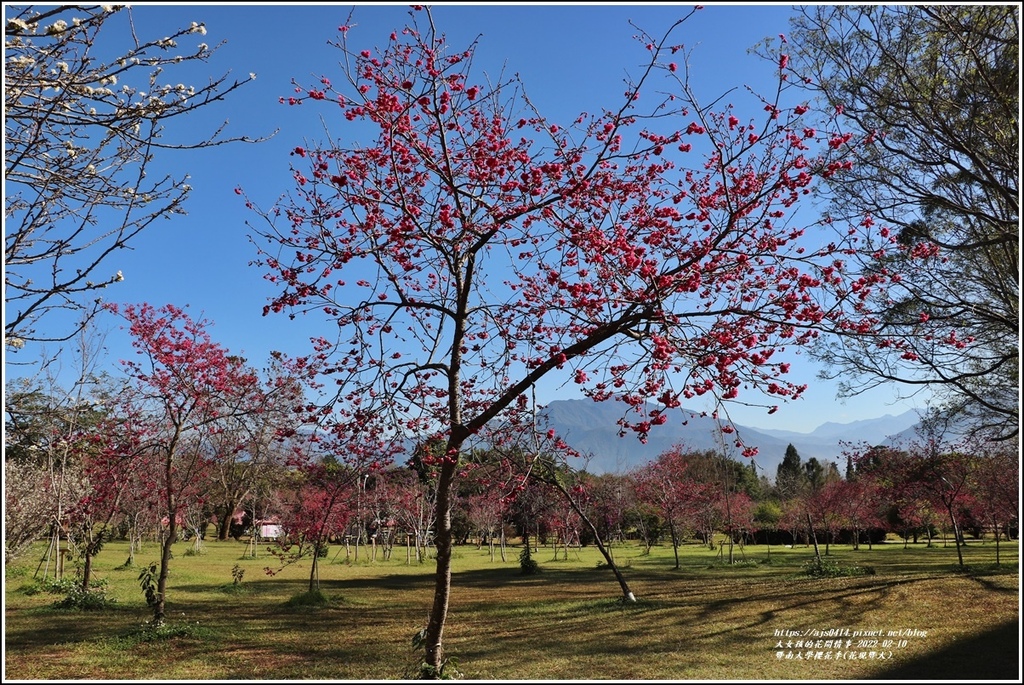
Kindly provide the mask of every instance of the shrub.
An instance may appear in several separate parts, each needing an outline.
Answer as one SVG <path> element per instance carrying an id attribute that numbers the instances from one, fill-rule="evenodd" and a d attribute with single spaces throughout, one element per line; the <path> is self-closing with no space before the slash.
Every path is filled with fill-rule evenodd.
<path id="1" fill-rule="evenodd" d="M 874 569 L 866 569 L 856 566 L 844 566 L 832 559 L 817 557 L 803 564 L 804 574 L 816 578 L 828 578 L 845 577 L 861 575 L 869 575 L 874 573 Z"/>
<path id="2" fill-rule="evenodd" d="M 530 575 L 539 573 L 540 569 L 538 563 L 532 557 L 530 546 L 527 544 L 521 551 L 519 555 L 520 569 L 521 575 Z"/>
<path id="3" fill-rule="evenodd" d="M 305 592 L 294 596 L 285 603 L 285 606 L 294 608 L 319 607 L 324 607 L 329 605 L 330 601 L 326 594 L 319 588 L 314 590 Z"/>
<path id="4" fill-rule="evenodd" d="M 53 604 L 54 608 L 72 610 L 102 610 L 110 608 L 116 603 L 116 599 L 106 597 L 106 580 L 98 580 L 91 582 L 89 590 L 84 590 L 79 583 L 72 583 L 67 589 L 63 591 L 64 597 Z"/>
<path id="5" fill-rule="evenodd" d="M 121 637 L 111 640 L 110 644 L 116 648 L 123 649 L 130 649 L 138 644 L 155 642 L 176 639 L 194 639 L 208 641 L 216 637 L 215 632 L 196 623 L 164 621 L 160 623 L 146 622 Z"/>

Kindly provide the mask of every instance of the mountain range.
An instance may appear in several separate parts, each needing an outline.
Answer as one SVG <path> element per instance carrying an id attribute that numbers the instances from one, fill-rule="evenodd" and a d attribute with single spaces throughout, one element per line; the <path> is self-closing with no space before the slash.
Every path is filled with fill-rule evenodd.
<path id="1" fill-rule="evenodd" d="M 617 422 L 629 408 L 618 401 L 597 402 L 587 399 L 553 400 L 540 412 L 548 428 L 554 429 L 566 443 L 585 456 L 578 466 L 592 473 L 624 473 L 655 459 L 658 455 L 679 444 L 692 451 L 722 450 L 715 420 L 684 408 L 668 411 L 669 419 L 665 424 L 652 428 L 644 444 L 631 432 L 620 438 Z M 726 438 L 725 447 L 737 460 L 746 461 L 732 445 L 738 435 L 747 446 L 756 446 L 759 452 L 754 459 L 758 472 L 773 480 L 787 448 L 792 443 L 804 462 L 812 458 L 836 463 L 841 473 L 846 471 L 842 443 L 879 445 L 919 424 L 919 416 L 913 409 L 904 413 L 848 423 L 826 422 L 810 433 L 748 427 L 736 425 L 737 433 Z"/>

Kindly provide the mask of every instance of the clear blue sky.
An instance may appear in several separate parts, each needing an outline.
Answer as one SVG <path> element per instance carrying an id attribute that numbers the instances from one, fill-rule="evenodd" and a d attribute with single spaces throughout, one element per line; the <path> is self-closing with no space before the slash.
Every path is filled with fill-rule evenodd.
<path id="1" fill-rule="evenodd" d="M 353 8 L 349 5 L 237 5 L 136 5 L 132 11 L 136 30 L 141 37 L 159 37 L 193 21 L 206 24 L 207 34 L 194 39 L 212 46 L 226 40 L 203 70 L 193 71 L 192 83 L 228 71 L 242 80 L 254 72 L 258 77 L 227 100 L 188 120 L 187 127 L 169 131 L 169 139 L 201 135 L 226 118 L 230 135 L 262 136 L 279 129 L 273 140 L 257 145 L 237 144 L 199 152 L 165 153 L 161 161 L 170 171 L 190 173 L 193 190 L 184 216 L 157 223 L 135 242 L 134 252 L 107 263 L 109 272 L 121 270 L 126 280 L 105 291 L 106 298 L 115 302 L 188 305 L 190 314 L 214 320 L 211 335 L 234 353 L 243 354 L 256 366 L 263 366 L 271 349 L 300 354 L 309 336 L 318 334 L 323 321 L 293 322 L 283 315 L 262 317 L 262 308 L 273 291 L 262 279 L 262 272 L 247 263 L 256 256 L 244 221 L 255 218 L 233 191 L 239 185 L 264 208 L 292 186 L 288 154 L 294 147 L 325 138 L 319 115 L 330 116 L 335 110 L 310 106 L 288 107 L 277 100 L 292 93 L 291 78 L 308 85 L 323 75 L 340 80 L 339 53 L 327 45 Z M 629 20 L 657 36 L 690 9 L 691 5 L 434 5 L 434 19 L 455 47 L 481 36 L 473 71 L 495 73 L 502 67 L 520 73 L 532 100 L 549 118 L 569 122 L 579 113 L 618 103 L 625 72 L 634 71 L 646 55 L 633 39 Z M 740 105 L 745 84 L 761 92 L 773 88 L 774 66 L 747 52 L 754 44 L 788 31 L 789 6 L 781 5 L 718 5 L 709 4 L 681 28 L 674 39 L 693 49 L 690 60 L 695 91 L 707 103 L 738 87 L 726 100 Z M 802 401 L 782 406 L 774 416 L 737 406 L 729 411 L 740 424 L 808 432 L 825 421 L 845 422 L 904 412 L 915 405 L 895 402 L 896 389 L 881 389 L 840 404 L 833 386 L 816 380 L 817 366 L 804 357 L 795 357 L 791 379 L 812 385 Z M 368 48 L 385 44 L 392 30 L 401 29 L 408 17 L 407 5 L 355 5 L 349 45 Z M 113 326 L 106 339 L 112 366 L 130 350 L 126 333 Z M 326 119 L 332 135 L 371 142 L 370 134 L 356 130 L 346 121 Z M 575 396 L 549 385 L 539 390 L 541 402 Z M 166 78 L 176 83 L 187 78 L 169 71 Z"/>

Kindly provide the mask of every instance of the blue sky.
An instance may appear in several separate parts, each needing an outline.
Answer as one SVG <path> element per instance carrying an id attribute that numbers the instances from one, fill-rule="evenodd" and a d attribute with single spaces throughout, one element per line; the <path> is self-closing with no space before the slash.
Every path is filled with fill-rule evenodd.
<path id="1" fill-rule="evenodd" d="M 138 35 L 155 38 L 194 21 L 205 23 L 208 34 L 194 38 L 211 46 L 226 40 L 204 68 L 167 76 L 172 82 L 201 80 L 227 72 L 242 80 L 254 72 L 258 77 L 224 101 L 168 131 L 168 139 L 199 137 L 227 118 L 229 135 L 263 136 L 280 129 L 270 141 L 256 145 L 236 144 L 198 152 L 167 152 L 159 162 L 171 173 L 189 173 L 192 192 L 186 208 L 188 215 L 157 223 L 134 243 L 135 251 L 106 264 L 111 273 L 121 269 L 125 280 L 105 291 L 106 298 L 115 302 L 188 305 L 191 314 L 213 320 L 211 335 L 234 353 L 243 354 L 260 367 L 274 348 L 297 354 L 322 322 L 294 322 L 282 315 L 262 317 L 262 308 L 273 291 L 249 261 L 256 256 L 244 222 L 255 218 L 233 191 L 239 185 L 264 208 L 292 186 L 288 151 L 325 137 L 319 115 L 331 116 L 333 109 L 280 105 L 278 99 L 292 94 L 291 78 L 303 84 L 315 83 L 323 75 L 339 80 L 338 51 L 328 45 L 353 9 L 352 5 L 138 5 L 132 11 Z M 502 68 L 519 73 L 533 102 L 552 120 L 571 121 L 580 111 L 595 111 L 618 102 L 626 72 L 635 70 L 646 54 L 631 37 L 636 33 L 628 20 L 657 36 L 690 9 L 691 5 L 434 5 L 435 22 L 456 47 L 480 38 L 473 71 L 494 74 Z M 675 33 L 675 40 L 691 48 L 692 85 L 702 100 L 708 103 L 736 87 L 726 100 L 741 106 L 744 85 L 763 92 L 774 88 L 775 66 L 747 52 L 750 46 L 787 31 L 790 9 L 783 5 L 707 5 Z M 900 413 L 916 405 L 896 402 L 897 388 L 885 388 L 839 403 L 833 385 L 816 380 L 817 366 L 803 356 L 795 356 L 791 378 L 812 386 L 803 399 L 768 417 L 763 409 L 731 408 L 731 417 L 740 424 L 808 432 L 825 421 L 844 422 Z M 390 32 L 401 28 L 409 17 L 407 5 L 355 5 L 349 45 L 369 48 L 386 43 Z M 107 345 L 112 366 L 130 350 L 127 335 L 108 320 Z M 370 142 L 372 136 L 343 121 L 326 119 L 332 135 Z M 538 390 L 540 402 L 576 396 L 551 384 Z"/>

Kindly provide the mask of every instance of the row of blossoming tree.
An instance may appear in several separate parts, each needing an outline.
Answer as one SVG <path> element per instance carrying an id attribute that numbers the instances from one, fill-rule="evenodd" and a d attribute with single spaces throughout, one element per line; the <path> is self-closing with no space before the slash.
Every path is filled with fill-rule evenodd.
<path id="1" fill-rule="evenodd" d="M 192 379 L 186 391 L 161 383 L 161 402 L 175 398 L 177 406 L 200 403 L 193 366 L 227 359 L 215 345 L 205 345 L 206 353 L 182 363 L 181 338 L 166 332 L 178 324 L 195 339 L 198 325 L 170 306 L 159 317 L 153 308 L 126 308 L 141 345 L 163 350 L 159 365 L 95 409 L 99 418 L 72 437 L 63 470 L 65 479 L 76 481 L 62 508 L 46 512 L 80 554 L 82 590 L 89 591 L 92 559 L 110 538 L 127 537 L 133 551 L 147 534 L 158 542 L 162 556 L 181 535 L 193 536 L 197 552 L 205 535 L 248 536 L 254 546 L 261 516 L 282 528 L 269 550 L 287 564 L 310 558 L 310 590 L 319 587 L 318 560 L 332 543 L 345 544 L 346 561 L 362 544 L 370 561 L 390 559 L 396 542 L 405 541 L 407 563 L 427 560 L 435 511 L 437 467 L 429 465 L 430 446 L 421 446 L 406 464 L 361 463 L 361 469 L 338 458 L 336 444 L 310 433 L 297 437 L 288 416 L 301 395 L 279 379 L 256 391 L 247 373 L 232 387 L 258 401 L 248 406 L 242 423 L 238 411 L 178 429 L 183 421 L 141 400 L 139 380 L 171 371 Z M 907 541 L 939 530 L 951 532 L 959 553 L 967 528 L 977 537 L 989 530 L 997 541 L 1018 531 L 1017 461 L 1010 451 L 991 444 L 944 444 L 922 439 L 903 447 L 864 447 L 851 451 L 845 479 L 831 462 L 823 469 L 815 458 L 803 464 L 792 445 L 773 482 L 721 452 L 688 452 L 682 444 L 626 475 L 597 475 L 505 450 L 477 450 L 467 455 L 465 471 L 452 501 L 453 538 L 488 545 L 492 562 L 498 541 L 503 562 L 510 537 L 521 537 L 526 553 L 543 541 L 567 559 L 571 548 L 632 538 L 653 545 L 671 543 L 678 569 L 680 544 L 696 540 L 734 561 L 734 546 L 749 541 L 829 546 L 839 541 L 857 546 L 895 532 Z M 26 496 L 15 489 L 7 494 L 13 521 Z M 34 437 L 25 431 L 24 414 L 12 410 L 15 437 Z M 225 472 L 240 469 L 241 483 L 224 488 Z M 219 510 L 225 496 L 231 497 L 229 523 Z M 23 463 L 31 458 L 17 451 L 11 459 Z M 275 398 L 272 386 L 288 388 Z M 164 328 L 163 336 L 142 333 Z M 40 491 L 53 483 L 35 482 Z"/>

